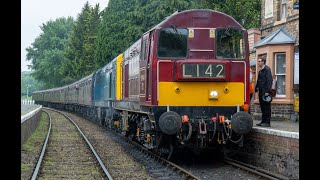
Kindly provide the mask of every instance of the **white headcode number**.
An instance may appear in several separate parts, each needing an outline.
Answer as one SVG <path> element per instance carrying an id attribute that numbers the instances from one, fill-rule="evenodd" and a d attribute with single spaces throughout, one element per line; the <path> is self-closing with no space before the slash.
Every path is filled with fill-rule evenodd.
<path id="1" fill-rule="evenodd" d="M 215 77 L 221 78 L 225 77 L 225 73 L 224 66 L 223 64 L 183 64 L 182 67 L 182 73 L 183 77 L 188 78 L 198 78 Z"/>
<path id="2" fill-rule="evenodd" d="M 214 77 L 225 77 L 222 75 L 221 74 L 223 70 L 224 66 L 220 64 L 219 64 L 215 66 L 217 67 L 215 68 L 219 68 L 220 69 L 216 76 Z M 210 75 L 208 76 L 212 77 L 212 64 L 210 64 L 207 69 L 206 68 L 205 74 Z"/>
<path id="3" fill-rule="evenodd" d="M 209 75 L 211 78 L 212 74 L 212 65 L 210 64 L 207 69 L 206 68 L 205 74 Z"/>
<path id="4" fill-rule="evenodd" d="M 223 70 L 224 66 L 220 64 L 219 63 L 216 67 L 218 68 L 219 66 L 221 68 L 216 77 L 223 77 L 223 75 L 221 75 L 221 73 Z"/>

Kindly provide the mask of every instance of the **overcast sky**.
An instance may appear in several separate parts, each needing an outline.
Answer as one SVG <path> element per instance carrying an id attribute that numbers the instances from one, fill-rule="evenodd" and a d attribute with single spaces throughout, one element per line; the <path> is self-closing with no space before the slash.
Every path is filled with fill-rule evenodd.
<path id="1" fill-rule="evenodd" d="M 31 71 L 27 68 L 27 64 L 30 64 L 30 61 L 26 61 L 26 55 L 27 53 L 25 49 L 30 46 L 34 41 L 36 37 L 40 35 L 41 31 L 40 26 L 50 20 L 54 20 L 61 17 L 65 17 L 72 16 L 76 21 L 77 16 L 80 12 L 85 3 L 88 1 L 91 6 L 93 6 L 99 2 L 100 7 L 100 11 L 104 9 L 107 5 L 109 0 L 22 0 L 21 3 L 21 71 Z"/>

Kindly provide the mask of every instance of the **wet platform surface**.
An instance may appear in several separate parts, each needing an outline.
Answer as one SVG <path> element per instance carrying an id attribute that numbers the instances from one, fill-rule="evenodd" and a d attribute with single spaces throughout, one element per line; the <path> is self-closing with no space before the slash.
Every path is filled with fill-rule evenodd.
<path id="1" fill-rule="evenodd" d="M 286 120 L 276 121 L 271 121 L 271 127 L 263 127 L 257 126 L 255 125 L 261 122 L 260 120 L 254 120 L 253 125 L 253 127 L 265 128 L 272 129 L 287 131 L 292 132 L 299 132 L 299 122 L 297 121 Z"/>
<path id="2" fill-rule="evenodd" d="M 40 107 L 40 105 L 33 105 L 25 104 L 21 104 L 21 116 L 22 116 Z"/>
<path id="3" fill-rule="evenodd" d="M 262 133 L 279 136 L 297 139 L 299 139 L 299 121 L 284 120 L 278 121 L 271 121 L 271 127 L 263 127 L 255 125 L 261 122 L 261 120 L 254 120 L 253 123 L 253 128 L 252 130 L 256 132 Z"/>

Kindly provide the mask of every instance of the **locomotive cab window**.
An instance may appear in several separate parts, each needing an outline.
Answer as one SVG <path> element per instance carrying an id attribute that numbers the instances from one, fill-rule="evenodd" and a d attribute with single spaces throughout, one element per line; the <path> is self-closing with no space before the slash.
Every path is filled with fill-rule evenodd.
<path id="1" fill-rule="evenodd" d="M 244 39 L 244 35 L 243 30 L 231 28 L 230 26 L 227 28 L 217 29 L 216 48 L 216 58 L 219 59 L 224 59 L 228 58 L 237 59 L 244 59 L 245 57 L 244 44 L 245 46 Z"/>
<path id="2" fill-rule="evenodd" d="M 185 28 L 177 28 L 173 26 L 170 27 L 161 29 L 159 33 L 159 42 L 157 51 L 158 57 L 167 58 L 185 58 L 187 55 L 187 50 L 188 30 Z"/>

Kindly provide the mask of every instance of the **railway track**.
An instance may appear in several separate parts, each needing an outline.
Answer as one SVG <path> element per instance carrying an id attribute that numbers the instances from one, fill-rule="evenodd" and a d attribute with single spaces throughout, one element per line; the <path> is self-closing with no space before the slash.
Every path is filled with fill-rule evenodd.
<path id="1" fill-rule="evenodd" d="M 259 179 L 260 180 L 287 180 L 291 179 L 291 178 L 269 171 L 260 167 L 255 166 L 238 161 L 230 158 L 226 156 L 223 156 L 224 152 L 214 151 L 210 151 L 204 152 L 200 154 L 195 154 L 191 151 L 186 152 L 181 152 L 177 153 L 173 161 L 201 179 L 218 179 L 241 180 L 246 180 L 250 179 L 255 180 Z"/>
<path id="2" fill-rule="evenodd" d="M 225 158 L 224 161 L 224 163 L 237 167 L 244 170 L 262 177 L 267 179 L 274 180 L 290 180 L 290 178 L 279 174 L 273 173 L 258 167 L 237 161 L 229 158 Z"/>
<path id="3" fill-rule="evenodd" d="M 79 126 L 88 137 L 90 141 L 97 150 L 98 153 L 102 155 L 101 160 L 111 169 L 108 169 L 115 178 L 125 179 L 129 177 L 132 179 L 217 179 L 221 178 L 215 169 L 210 169 L 210 166 L 206 167 L 206 170 L 199 170 L 202 172 L 191 167 L 202 166 L 207 166 L 207 164 L 199 164 L 188 166 L 178 163 L 174 163 L 166 160 L 137 143 L 132 141 L 108 128 L 106 129 L 99 126 L 94 122 L 87 120 L 85 120 L 77 115 L 66 112 L 64 114 L 70 117 L 72 117 Z M 263 169 L 246 164 L 227 158 L 219 165 L 225 166 L 227 170 L 220 170 L 222 174 L 227 174 L 222 178 L 233 179 L 289 179 L 289 178 L 263 170 Z M 121 158 L 125 160 L 115 159 L 119 157 L 124 156 L 125 153 L 132 157 L 134 161 L 138 162 L 149 175 L 145 176 L 138 172 L 142 168 L 133 169 L 140 166 L 136 164 L 133 166 L 127 158 Z M 56 173 L 60 175 L 55 176 L 55 178 L 62 178 L 66 176 L 61 173 Z M 77 166 L 82 163 L 74 161 Z M 114 143 L 119 144 L 120 148 L 116 147 Z M 241 174 L 241 177 L 234 175 L 232 174 Z M 105 174 L 102 179 L 108 179 Z M 45 140 L 51 142 L 49 137 Z M 112 139 L 113 143 L 112 143 L 107 139 Z M 245 174 L 252 174 L 247 177 Z M 94 177 L 91 173 L 90 178 Z M 217 162 L 211 161 L 211 164 Z M 95 153 L 87 153 L 91 155 Z M 45 168 L 37 168 L 41 170 Z M 43 174 L 40 170 L 40 175 Z M 122 152 L 123 149 L 126 153 Z M 70 176 L 73 178 L 76 176 Z M 89 128 L 91 126 L 94 128 Z"/>
<path id="4" fill-rule="evenodd" d="M 132 155 L 137 156 L 140 161 L 150 162 L 152 161 L 156 161 L 153 163 L 153 167 L 149 169 L 150 172 L 156 175 L 156 178 L 171 179 L 191 179 L 200 180 L 200 178 L 194 175 L 189 171 L 188 171 L 176 164 L 167 160 L 152 152 L 143 146 L 135 142 L 130 140 L 122 135 L 116 133 L 110 129 L 108 127 L 108 130 L 116 136 L 120 137 L 122 141 L 121 143 L 119 140 L 119 143 L 125 146 L 131 146 L 130 150 Z M 124 144 L 127 143 L 129 144 Z"/>
<path id="5" fill-rule="evenodd" d="M 150 151 L 143 146 L 135 142 L 130 140 L 124 136 L 119 134 L 112 130 L 108 128 L 104 128 L 103 130 L 107 137 L 109 137 L 116 143 L 122 146 L 122 149 L 128 154 L 143 165 L 143 167 L 152 178 L 159 179 L 175 179 L 179 180 L 179 179 L 183 180 L 188 179 L 200 179 L 178 165 L 166 160 L 162 158 L 158 155 Z M 101 141 L 100 140 L 100 145 L 106 142 Z M 92 141 L 97 141 L 96 138 Z M 67 113 L 71 116 L 73 114 Z M 101 145 L 105 148 L 107 146 Z M 88 122 L 93 122 L 91 121 L 88 120 Z M 99 124 L 95 123 L 97 126 Z M 112 169 L 109 170 L 112 171 Z"/>
<path id="6" fill-rule="evenodd" d="M 48 132 L 39 158 L 31 179 L 41 178 L 48 179 L 58 179 L 62 178 L 71 179 L 86 179 L 90 178 L 99 179 L 113 179 L 93 147 L 79 128 L 67 115 L 58 111 L 46 109 L 44 112 L 48 113 L 50 122 Z"/>

